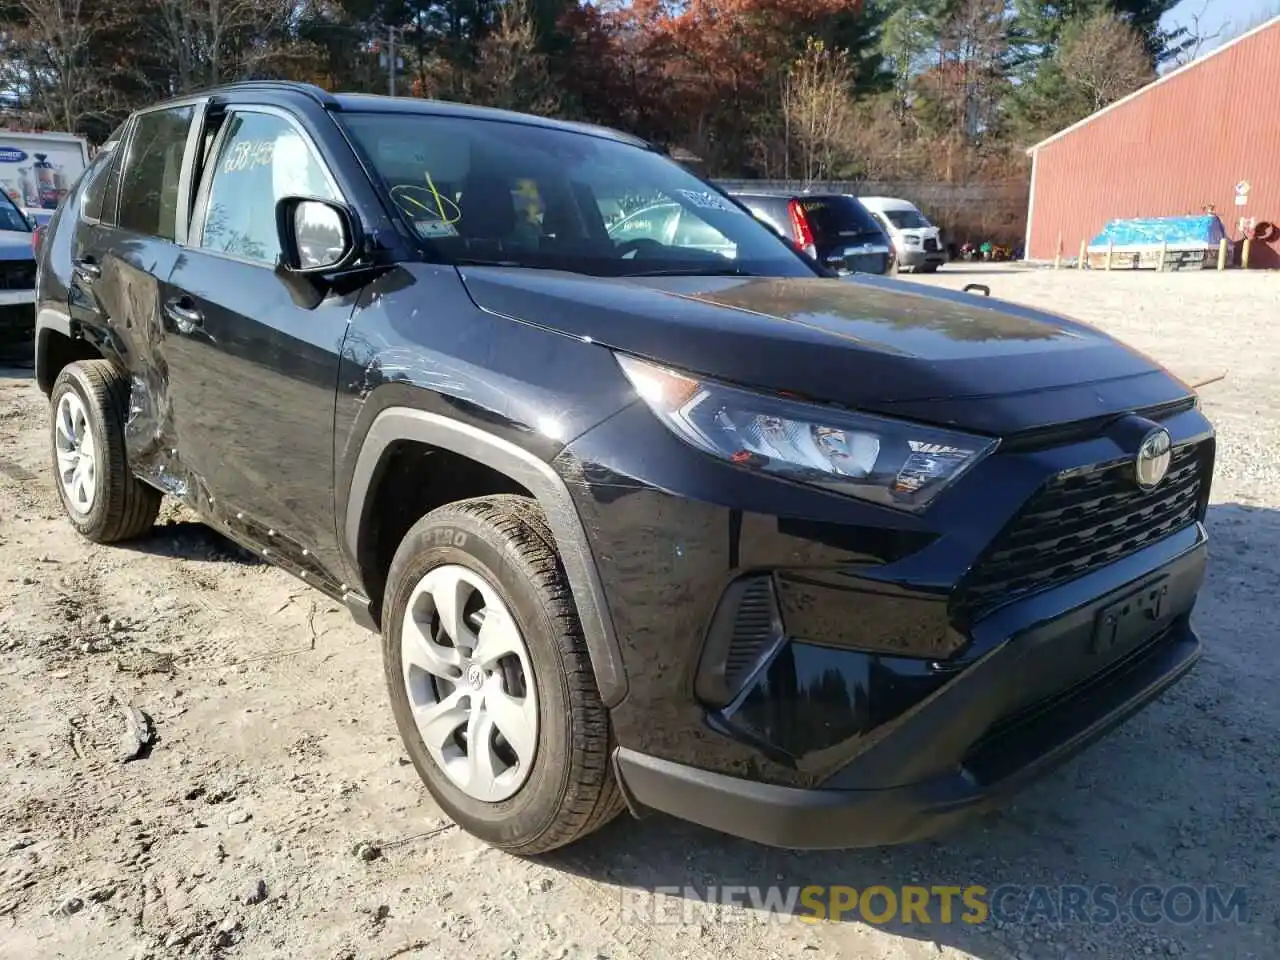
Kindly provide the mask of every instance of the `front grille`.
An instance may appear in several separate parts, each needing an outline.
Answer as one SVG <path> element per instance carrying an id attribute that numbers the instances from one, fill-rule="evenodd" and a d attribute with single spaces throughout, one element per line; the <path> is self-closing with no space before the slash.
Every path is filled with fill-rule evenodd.
<path id="1" fill-rule="evenodd" d="M 929 238 L 925 238 L 923 245 L 925 251 L 932 252 L 936 252 L 939 248 L 937 239 L 931 237 Z"/>
<path id="2" fill-rule="evenodd" d="M 1136 486 L 1131 458 L 1061 473 L 1038 491 L 992 543 L 961 582 L 952 600 L 952 614 L 970 622 L 1006 603 L 1075 579 L 1166 537 L 1196 521 L 1206 470 L 1203 443 L 1193 443 L 1174 448 L 1167 476 L 1155 490 L 1146 493 Z"/>
<path id="3" fill-rule="evenodd" d="M 36 277 L 36 264 L 34 260 L 20 260 L 16 261 L 0 261 L 0 290 L 34 290 Z"/>

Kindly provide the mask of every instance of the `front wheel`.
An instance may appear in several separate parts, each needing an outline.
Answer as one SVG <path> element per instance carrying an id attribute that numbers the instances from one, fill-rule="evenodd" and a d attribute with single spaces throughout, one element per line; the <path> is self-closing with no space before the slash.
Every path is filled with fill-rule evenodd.
<path id="1" fill-rule="evenodd" d="M 574 605 L 553 540 L 534 501 L 524 497 L 494 496 L 453 503 L 424 516 L 406 534 L 391 565 L 382 617 L 384 665 L 395 719 L 411 760 L 436 802 L 459 826 L 492 845 L 517 854 L 538 854 L 568 844 L 605 824 L 623 808 L 609 762 L 611 741 L 607 712 L 598 694 Z"/>
<path id="2" fill-rule="evenodd" d="M 52 460 L 58 493 L 68 519 L 80 534 L 98 543 L 112 543 L 136 538 L 152 528 L 163 497 L 160 492 L 135 478 L 129 468 L 124 434 L 130 390 L 129 379 L 105 359 L 74 362 L 60 371 L 50 395 L 52 418 L 50 432 Z"/>

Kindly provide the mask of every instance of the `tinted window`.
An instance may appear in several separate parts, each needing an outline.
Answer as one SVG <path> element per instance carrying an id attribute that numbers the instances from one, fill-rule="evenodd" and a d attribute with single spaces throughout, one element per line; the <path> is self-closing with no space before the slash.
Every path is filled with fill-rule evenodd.
<path id="1" fill-rule="evenodd" d="M 887 210 L 884 215 L 899 229 L 918 229 L 932 226 L 930 221 L 917 211 L 913 210 Z"/>
<path id="2" fill-rule="evenodd" d="M 19 209 L 4 191 L 0 191 L 0 230 L 30 232 L 30 225 Z"/>
<path id="3" fill-rule="evenodd" d="M 136 119 L 119 192 L 118 216 L 119 227 L 171 241 L 175 239 L 178 202 L 178 185 L 186 139 L 194 111 L 193 107 L 185 106 L 140 114 Z"/>
<path id="4" fill-rule="evenodd" d="M 81 209 L 83 218 L 94 221 L 103 219 L 104 202 L 109 186 L 114 186 L 113 193 L 118 193 L 119 157 L 122 151 L 113 148 L 100 151 L 84 174 L 85 183 L 83 200 Z M 106 218 L 109 222 L 114 221 L 114 205 L 105 208 L 109 214 Z"/>
<path id="5" fill-rule="evenodd" d="M 338 200 L 309 144 L 290 123 L 279 117 L 262 113 L 246 112 L 231 115 L 212 169 L 201 243 L 203 248 L 273 265 L 280 255 L 275 216 L 275 202 L 287 196 L 307 196 Z"/>
<path id="6" fill-rule="evenodd" d="M 398 209 L 434 257 L 451 262 L 481 262 L 610 276 L 642 274 L 727 272 L 783 276 L 812 276 L 812 270 L 775 234 L 702 180 L 658 152 L 590 133 L 509 122 L 417 114 L 344 114 L 339 117 L 368 157 Z M 664 211 L 651 222 L 641 211 L 669 206 L 700 221 L 703 237 L 718 237 L 713 250 L 701 243 L 685 246 L 676 241 Z"/>
<path id="7" fill-rule="evenodd" d="M 807 196 L 798 198 L 806 213 L 809 222 L 819 243 L 869 238 L 874 239 L 882 238 L 883 233 L 869 212 L 854 198 L 842 196 L 812 197 Z"/>

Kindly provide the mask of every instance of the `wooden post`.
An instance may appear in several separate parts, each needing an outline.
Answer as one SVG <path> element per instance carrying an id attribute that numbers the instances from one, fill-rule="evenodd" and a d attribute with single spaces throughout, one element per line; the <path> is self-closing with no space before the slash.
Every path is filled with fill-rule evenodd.
<path id="1" fill-rule="evenodd" d="M 1225 271 L 1227 262 L 1228 241 L 1225 235 L 1220 241 L 1218 254 L 1217 269 L 1220 271 Z"/>
<path id="2" fill-rule="evenodd" d="M 1251 251 L 1252 239 L 1251 237 L 1246 237 L 1243 244 L 1242 259 L 1241 265 L 1242 269 L 1249 269 L 1249 264 Z"/>
<path id="3" fill-rule="evenodd" d="M 1112 271 L 1112 266 L 1114 241 L 1109 239 L 1107 246 L 1107 258 L 1105 268 L 1106 271 Z"/>
<path id="4" fill-rule="evenodd" d="M 1077 270 L 1084 270 L 1087 260 L 1087 240 L 1082 240 L 1080 244 L 1078 261 L 1077 264 Z"/>
<path id="5" fill-rule="evenodd" d="M 1159 261 L 1157 265 L 1157 271 L 1162 273 L 1165 269 L 1165 263 L 1167 255 L 1167 241 L 1162 241 L 1159 253 Z"/>

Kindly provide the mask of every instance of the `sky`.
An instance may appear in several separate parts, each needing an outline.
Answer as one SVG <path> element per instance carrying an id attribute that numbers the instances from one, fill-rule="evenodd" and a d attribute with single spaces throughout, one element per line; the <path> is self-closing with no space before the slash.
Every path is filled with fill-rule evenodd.
<path id="1" fill-rule="evenodd" d="M 1257 21 L 1268 13 L 1280 13 L 1280 0 L 1184 0 L 1168 13 L 1163 22 L 1166 27 L 1183 26 L 1192 26 L 1192 17 L 1200 13 L 1200 29 L 1206 36 L 1222 30 L 1224 36 L 1205 45 L 1206 50 L 1221 43 L 1228 35 L 1240 32 L 1242 28 Z"/>

